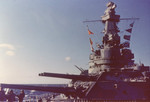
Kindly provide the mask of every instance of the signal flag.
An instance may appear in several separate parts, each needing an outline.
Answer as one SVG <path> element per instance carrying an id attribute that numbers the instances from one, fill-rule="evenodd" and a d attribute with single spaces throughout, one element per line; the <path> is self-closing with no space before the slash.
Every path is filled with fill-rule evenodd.
<path id="1" fill-rule="evenodd" d="M 91 51 L 94 52 L 94 49 L 92 45 L 93 45 L 93 40 L 92 42 L 91 38 L 89 38 L 90 42 Z"/>
<path id="2" fill-rule="evenodd" d="M 90 45 L 92 53 L 93 51 L 94 53 L 94 49 L 92 45 Z"/>
<path id="3" fill-rule="evenodd" d="M 91 46 L 92 44 L 93 46 L 93 40 L 92 42 L 91 38 L 89 38 Z"/>
<path id="4" fill-rule="evenodd" d="M 129 40 L 130 42 L 131 35 L 124 35 L 124 39 Z"/>
<path id="5" fill-rule="evenodd" d="M 126 29 L 127 32 L 132 33 L 132 28 L 128 29 Z"/>
<path id="6" fill-rule="evenodd" d="M 93 34 L 95 33 L 91 32 L 88 28 L 88 31 L 89 35 Z"/>
<path id="7" fill-rule="evenodd" d="M 133 27 L 134 23 L 134 22 L 130 24 L 130 27 Z"/>

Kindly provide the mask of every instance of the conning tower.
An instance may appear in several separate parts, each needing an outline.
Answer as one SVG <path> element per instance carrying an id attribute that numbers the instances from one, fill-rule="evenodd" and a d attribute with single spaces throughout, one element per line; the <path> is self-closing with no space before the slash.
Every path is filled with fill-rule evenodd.
<path id="1" fill-rule="evenodd" d="M 89 69 L 89 73 L 99 73 L 99 71 L 108 71 L 112 69 L 119 69 L 125 65 L 128 65 L 130 61 L 131 62 L 133 63 L 134 61 L 130 60 L 134 58 L 134 55 L 132 54 L 130 49 L 128 49 L 120 44 L 120 35 L 119 37 L 118 32 L 120 32 L 117 26 L 117 22 L 118 24 L 120 20 L 120 15 L 116 15 L 115 13 L 115 9 L 117 6 L 113 2 L 109 2 L 106 6 L 107 6 L 107 8 L 104 13 L 104 14 L 101 18 L 102 23 L 105 25 L 103 32 L 104 35 L 102 39 L 102 45 L 101 45 L 99 50 L 93 51 L 93 52 L 90 56 L 90 60 L 89 64 L 90 68 Z"/>

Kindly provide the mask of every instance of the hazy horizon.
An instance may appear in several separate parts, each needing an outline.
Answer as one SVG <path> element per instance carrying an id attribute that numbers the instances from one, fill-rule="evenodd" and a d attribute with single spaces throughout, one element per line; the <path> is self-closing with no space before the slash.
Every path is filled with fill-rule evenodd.
<path id="1" fill-rule="evenodd" d="M 73 66 L 76 65 L 85 69 L 88 69 L 89 56 L 91 52 L 90 48 L 89 37 L 87 29 L 87 24 L 84 24 L 83 21 L 88 20 L 94 20 L 101 19 L 102 14 L 103 15 L 106 8 L 106 3 L 110 0 L 45 0 L 1 0 L 0 3 L 0 83 L 33 84 L 42 84 L 67 83 L 71 80 L 61 79 L 56 78 L 42 77 L 38 76 L 39 73 L 45 72 L 77 74 L 81 72 Z M 135 62 L 137 63 L 141 62 L 146 65 L 150 65 L 150 28 L 150 15 L 149 11 L 150 7 L 150 0 L 143 0 L 124 0 L 120 1 L 116 0 L 111 0 L 117 4 L 116 13 L 117 14 L 121 15 L 121 18 L 125 18 L 134 17 L 140 18 L 140 20 L 136 21 L 131 35 L 131 49 L 135 56 Z M 88 23 L 90 30 L 96 34 L 92 37 L 94 43 L 99 42 L 101 43 L 101 36 L 104 36 L 101 32 L 105 26 L 99 22 L 95 23 Z M 125 29 L 132 21 L 124 21 L 120 23 L 121 31 Z M 98 34 L 98 39 L 94 37 Z"/>

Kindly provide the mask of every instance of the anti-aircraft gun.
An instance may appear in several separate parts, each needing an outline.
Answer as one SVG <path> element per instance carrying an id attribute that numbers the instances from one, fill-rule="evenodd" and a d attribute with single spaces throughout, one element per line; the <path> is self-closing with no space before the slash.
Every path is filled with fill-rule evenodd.
<path id="1" fill-rule="evenodd" d="M 64 95 L 69 96 L 70 96 L 75 99 L 80 100 L 150 100 L 150 68 L 149 66 L 145 66 L 142 64 L 139 65 L 134 63 L 134 55 L 129 48 L 129 42 L 121 43 L 121 40 L 119 35 L 118 32 L 120 32 L 118 27 L 117 25 L 120 21 L 121 20 L 125 20 L 125 18 L 120 18 L 120 15 L 116 15 L 115 12 L 116 4 L 112 3 L 114 2 L 110 2 L 107 4 L 107 8 L 104 13 L 101 20 L 93 20 L 96 21 L 101 21 L 105 26 L 103 32 L 104 35 L 102 39 L 102 43 L 101 47 L 97 50 L 96 51 L 92 50 L 92 52 L 90 55 L 89 68 L 88 70 L 84 70 L 76 66 L 81 72 L 81 74 L 79 75 L 65 74 L 51 73 L 43 72 L 45 73 L 40 73 L 39 76 L 52 77 L 71 79 L 72 81 L 69 86 L 65 87 L 55 87 L 33 86 L 19 85 L 5 84 L 0 85 L 4 88 L 8 88 L 25 89 L 32 90 L 47 91 L 66 94 Z M 126 35 L 125 35 L 127 40 L 131 37 Z M 128 20 L 131 19 L 139 19 L 137 18 L 127 18 Z M 84 21 L 87 22 L 94 22 L 92 21 Z M 127 31 L 131 32 L 130 28 Z M 133 27 L 132 25 L 129 26 Z"/>

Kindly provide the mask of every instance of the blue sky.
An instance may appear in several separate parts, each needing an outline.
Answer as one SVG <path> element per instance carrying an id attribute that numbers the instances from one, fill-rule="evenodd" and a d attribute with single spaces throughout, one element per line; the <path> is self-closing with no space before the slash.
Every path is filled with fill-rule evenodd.
<path id="1" fill-rule="evenodd" d="M 56 83 L 67 83 L 69 80 L 50 78 L 39 77 L 38 74 L 42 72 L 70 73 L 76 74 L 80 73 L 79 70 L 74 67 L 75 64 L 85 69 L 88 69 L 89 54 L 91 53 L 89 43 L 89 36 L 87 30 L 86 24 L 82 24 L 84 20 L 92 20 L 99 19 L 103 15 L 106 8 L 106 3 L 110 0 L 8 0 L 1 0 L 0 3 L 0 83 L 25 83 L 23 84 L 32 83 L 41 83 L 45 84 Z M 141 20 L 136 21 L 131 36 L 131 47 L 132 51 L 135 55 L 135 61 L 137 62 L 141 61 L 146 65 L 150 65 L 150 28 L 149 30 L 150 24 L 150 0 L 111 0 L 117 4 L 116 13 L 121 15 L 121 18 L 137 17 Z M 104 28 L 101 23 L 97 22 L 98 23 L 88 23 L 89 27 L 96 35 L 92 36 L 93 42 L 102 42 L 100 37 L 104 35 L 100 33 Z M 119 22 L 122 29 L 132 22 L 130 21 Z"/>

